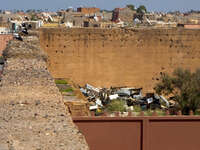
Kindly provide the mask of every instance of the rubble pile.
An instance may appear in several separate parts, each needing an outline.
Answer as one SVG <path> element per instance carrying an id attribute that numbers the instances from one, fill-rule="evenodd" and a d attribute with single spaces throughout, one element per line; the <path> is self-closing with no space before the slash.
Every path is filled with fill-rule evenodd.
<path id="1" fill-rule="evenodd" d="M 80 90 L 90 103 L 90 107 L 88 108 L 92 111 L 95 111 L 99 109 L 104 109 L 114 100 L 122 100 L 126 106 L 127 110 L 131 111 L 135 111 L 134 110 L 133 106 L 137 106 L 141 107 L 141 110 L 146 110 L 151 109 L 155 110 L 156 109 L 166 109 L 170 107 L 170 104 L 166 98 L 160 95 L 158 95 L 154 93 L 146 93 L 146 95 L 144 97 L 142 93 L 142 88 L 137 88 L 121 87 L 101 88 L 97 88 L 91 85 L 87 84 L 83 87 L 80 87 Z"/>
<path id="2" fill-rule="evenodd" d="M 9 150 L 47 150 L 45 149 L 54 150 L 84 150 L 89 149 L 84 137 L 73 123 L 71 117 L 66 109 L 60 93 L 54 82 L 54 81 L 47 69 L 46 64 L 46 55 L 42 52 L 38 46 L 38 38 L 35 36 L 31 36 L 27 37 L 24 37 L 23 41 L 15 40 L 11 41 L 3 54 L 5 61 L 2 77 L 0 84 L 0 149 Z"/>

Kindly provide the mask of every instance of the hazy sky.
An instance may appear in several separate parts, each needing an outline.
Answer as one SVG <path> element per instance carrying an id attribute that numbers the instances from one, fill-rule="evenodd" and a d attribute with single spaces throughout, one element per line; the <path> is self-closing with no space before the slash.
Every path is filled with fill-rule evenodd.
<path id="1" fill-rule="evenodd" d="M 0 0 L 1 1 L 0 5 L 0 9 L 26 9 L 24 10 L 31 9 L 44 9 L 55 10 L 63 8 L 66 8 L 71 6 L 77 8 L 75 7 L 82 6 L 94 6 L 98 7 L 102 9 L 107 9 L 111 10 L 116 7 L 123 7 L 127 4 L 134 4 L 135 6 L 144 5 L 146 6 L 148 10 L 153 11 L 174 11 L 172 10 L 187 11 L 192 9 L 196 10 L 200 10 L 200 0 Z"/>

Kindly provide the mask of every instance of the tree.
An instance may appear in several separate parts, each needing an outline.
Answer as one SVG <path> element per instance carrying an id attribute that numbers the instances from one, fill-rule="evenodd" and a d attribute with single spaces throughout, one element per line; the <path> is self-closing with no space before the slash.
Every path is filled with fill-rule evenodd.
<path id="1" fill-rule="evenodd" d="M 38 20 L 36 15 L 35 14 L 31 14 L 31 20 L 33 21 L 37 21 Z"/>
<path id="2" fill-rule="evenodd" d="M 137 13 L 143 14 L 147 12 L 147 10 L 145 6 L 144 5 L 140 5 L 137 9 Z"/>
<path id="3" fill-rule="evenodd" d="M 172 96 L 174 101 L 178 104 L 178 109 L 180 109 L 184 115 L 188 115 L 191 109 L 194 113 L 199 108 L 200 104 L 200 69 L 196 70 L 196 72 L 191 73 L 190 70 L 178 68 L 179 69 L 174 70 L 173 74 L 171 76 L 166 73 L 162 73 L 160 78 L 160 82 L 158 83 L 157 84 L 154 89 L 155 89 L 156 93 L 165 95 L 166 96 Z"/>
<path id="4" fill-rule="evenodd" d="M 130 8 L 131 10 L 135 10 L 135 6 L 131 4 L 128 4 L 126 7 Z"/>
<path id="5" fill-rule="evenodd" d="M 34 9 L 30 9 L 26 10 L 26 13 L 35 13 L 37 11 Z"/>

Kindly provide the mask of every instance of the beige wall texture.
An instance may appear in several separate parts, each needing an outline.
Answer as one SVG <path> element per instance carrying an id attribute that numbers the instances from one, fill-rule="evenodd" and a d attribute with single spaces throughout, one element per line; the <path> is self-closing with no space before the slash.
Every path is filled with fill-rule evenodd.
<path id="1" fill-rule="evenodd" d="M 2 56 L 2 51 L 6 48 L 7 44 L 9 41 L 9 40 L 13 39 L 13 36 L 10 34 L 0 34 L 0 56 Z"/>
<path id="2" fill-rule="evenodd" d="M 145 92 L 151 91 L 157 81 L 158 78 L 162 72 L 171 72 L 178 67 L 190 68 L 192 71 L 200 66 L 200 30 L 172 29 L 61 29 L 57 28 L 51 29 L 45 28 L 40 30 L 40 40 L 41 46 L 47 53 L 49 57 L 48 67 L 54 78 L 70 78 L 75 82 L 81 85 L 88 83 L 98 87 L 123 86 L 143 87 Z"/>

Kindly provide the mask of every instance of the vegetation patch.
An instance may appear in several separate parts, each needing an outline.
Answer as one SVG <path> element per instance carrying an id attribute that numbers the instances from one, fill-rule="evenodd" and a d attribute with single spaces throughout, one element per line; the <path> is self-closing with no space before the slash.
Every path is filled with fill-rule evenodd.
<path id="1" fill-rule="evenodd" d="M 125 112 L 126 110 L 125 106 L 125 102 L 121 100 L 112 100 L 107 106 L 107 108 L 106 108 L 108 112 Z"/>
<path id="2" fill-rule="evenodd" d="M 140 105 L 137 105 L 133 106 L 133 112 L 141 112 L 142 110 Z"/>
<path id="3" fill-rule="evenodd" d="M 55 80 L 55 83 L 58 84 L 67 84 L 69 83 L 65 80 Z"/>
<path id="4" fill-rule="evenodd" d="M 163 73 L 160 78 L 160 82 L 156 84 L 155 91 L 160 95 L 171 96 L 174 101 L 176 102 L 177 106 L 177 110 L 181 110 L 183 115 L 189 115 L 189 112 L 192 110 L 195 114 L 200 107 L 200 91 L 199 93 L 200 85 L 200 69 L 197 69 L 196 72 L 192 72 L 189 70 L 185 70 L 181 68 L 175 69 L 172 75 L 166 74 L 168 73 Z"/>
<path id="5" fill-rule="evenodd" d="M 66 92 L 66 93 L 70 92 L 74 92 L 73 88 L 69 88 L 65 89 L 62 89 L 61 92 Z"/>

